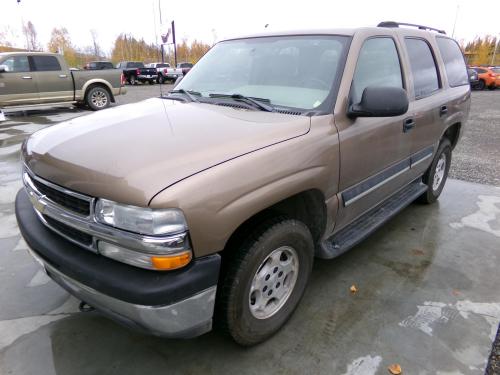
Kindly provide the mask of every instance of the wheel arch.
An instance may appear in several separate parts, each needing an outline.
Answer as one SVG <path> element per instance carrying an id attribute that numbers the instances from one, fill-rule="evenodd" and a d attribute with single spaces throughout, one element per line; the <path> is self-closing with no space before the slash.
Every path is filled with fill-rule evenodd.
<path id="1" fill-rule="evenodd" d="M 462 125 L 461 122 L 456 122 L 446 128 L 441 138 L 446 138 L 450 141 L 452 148 L 453 150 L 457 144 L 459 139 L 460 139 L 462 129 Z"/>
<path id="2" fill-rule="evenodd" d="M 304 223 L 309 229 L 316 245 L 319 242 L 326 228 L 327 216 L 327 209 L 323 193 L 318 189 L 310 189 L 291 196 L 280 201 L 256 213 L 239 225 L 230 236 L 221 254 L 223 254 L 238 245 L 247 236 L 258 227 L 262 221 L 275 217 L 285 217 L 298 220 Z"/>
<path id="3" fill-rule="evenodd" d="M 113 94 L 111 85 L 106 81 L 101 79 L 96 79 L 86 82 L 86 83 L 82 89 L 84 93 L 83 98 L 85 99 L 88 92 L 92 88 L 100 86 L 106 89 L 110 96 L 111 102 L 115 103 L 115 99 Z"/>

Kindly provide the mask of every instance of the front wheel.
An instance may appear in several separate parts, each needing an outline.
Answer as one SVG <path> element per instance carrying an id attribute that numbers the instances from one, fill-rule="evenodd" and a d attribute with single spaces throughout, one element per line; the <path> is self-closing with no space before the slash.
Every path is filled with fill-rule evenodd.
<path id="1" fill-rule="evenodd" d="M 95 111 L 103 109 L 109 107 L 111 100 L 108 90 L 101 86 L 97 86 L 88 90 L 88 91 L 85 97 L 86 98 L 85 102 L 91 109 Z"/>
<path id="2" fill-rule="evenodd" d="M 233 250 L 235 254 L 228 254 L 227 268 L 218 297 L 216 319 L 238 344 L 245 345 L 253 345 L 265 340 L 279 330 L 292 314 L 302 297 L 312 269 L 314 250 L 312 235 L 306 225 L 299 221 L 285 218 L 268 220 L 243 241 L 240 247 Z"/>
<path id="3" fill-rule="evenodd" d="M 434 203 L 440 195 L 444 187 L 448 174 L 451 163 L 451 144 L 449 140 L 445 138 L 441 142 L 434 158 L 429 168 L 423 178 L 423 182 L 428 186 L 427 191 L 418 198 L 418 201 L 422 203 L 429 204 Z"/>
<path id="4" fill-rule="evenodd" d="M 484 90 L 486 86 L 485 82 L 483 80 L 479 80 L 479 81 L 476 86 L 477 90 Z"/>

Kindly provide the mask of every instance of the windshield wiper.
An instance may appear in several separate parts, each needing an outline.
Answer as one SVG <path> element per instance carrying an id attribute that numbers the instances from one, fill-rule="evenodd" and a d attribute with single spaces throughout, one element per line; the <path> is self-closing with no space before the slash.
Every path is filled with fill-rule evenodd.
<path id="1" fill-rule="evenodd" d="M 241 94 L 236 93 L 232 94 L 221 94 L 213 93 L 208 96 L 212 98 L 230 98 L 244 102 L 260 109 L 264 111 L 270 112 L 274 112 L 274 108 L 270 105 L 264 103 L 270 103 L 270 99 L 261 98 L 257 98 L 245 96 Z"/>
<path id="2" fill-rule="evenodd" d="M 173 90 L 168 93 L 170 94 L 174 94 L 178 93 L 183 94 L 189 98 L 190 102 L 195 102 L 199 103 L 200 101 L 193 95 L 201 96 L 201 93 L 197 92 L 197 91 L 181 89 L 176 89 L 178 90 Z"/>

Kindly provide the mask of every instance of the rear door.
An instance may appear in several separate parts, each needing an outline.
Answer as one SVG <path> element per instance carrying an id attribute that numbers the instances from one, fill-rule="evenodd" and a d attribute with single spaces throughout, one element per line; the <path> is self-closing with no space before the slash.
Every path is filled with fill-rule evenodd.
<path id="1" fill-rule="evenodd" d="M 407 174 L 409 170 L 409 159 L 411 143 L 411 134 L 404 131 L 404 123 L 407 118 L 411 118 L 409 114 L 393 117 L 360 117 L 353 120 L 346 116 L 347 106 L 345 106 L 342 113 L 336 114 L 336 124 L 339 131 L 340 145 L 340 176 L 339 187 L 341 204 L 335 230 L 340 229 L 356 218 L 388 197 L 409 182 Z M 362 44 L 350 85 L 351 87 L 348 102 L 352 104 L 359 102 L 365 88 L 369 86 L 386 86 L 406 88 L 408 84 L 404 78 L 399 51 L 396 40 L 391 36 L 368 37 Z M 358 44 L 353 42 L 353 46 Z"/>
<path id="2" fill-rule="evenodd" d="M 33 55 L 29 57 L 31 58 L 35 70 L 34 75 L 36 76 L 40 95 L 40 102 L 44 103 L 55 102 L 64 102 L 74 100 L 74 89 L 72 77 L 69 71 L 63 69 L 57 57 L 52 55 Z"/>
<path id="3" fill-rule="evenodd" d="M 437 142 L 440 138 L 442 130 L 442 121 L 447 115 L 446 93 L 444 92 L 439 70 L 436 61 L 435 53 L 429 41 L 423 38 L 411 36 L 406 36 L 403 41 L 406 51 L 410 77 L 409 94 L 410 99 L 409 110 L 413 115 L 415 125 L 411 132 L 411 153 L 412 175 L 416 177 L 424 172 L 431 163 L 432 156 L 437 146 Z"/>
<path id="4" fill-rule="evenodd" d="M 34 104 L 39 101 L 39 95 L 36 80 L 31 70 L 28 57 L 24 55 L 11 55 L 0 61 L 0 65 L 4 65 L 5 71 L 0 73 L 0 106 Z"/>

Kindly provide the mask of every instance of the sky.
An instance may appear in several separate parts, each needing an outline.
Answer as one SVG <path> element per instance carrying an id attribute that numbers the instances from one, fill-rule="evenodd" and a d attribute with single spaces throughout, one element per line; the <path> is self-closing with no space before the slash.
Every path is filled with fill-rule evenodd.
<path id="1" fill-rule="evenodd" d="M 500 36 L 500 23 L 494 17 L 486 21 L 476 3 L 469 0 L 354 0 L 347 1 L 331 0 L 249 0 L 245 1 L 227 0 L 88 0 L 81 1 L 55 0 L 20 0 L 0 0 L 0 32 L 7 30 L 14 46 L 24 47 L 21 29 L 22 21 L 31 21 L 35 26 L 39 40 L 44 47 L 49 40 L 52 27 L 66 27 L 74 44 L 79 47 L 91 45 L 91 29 L 96 30 L 101 48 L 109 54 L 116 36 L 124 32 L 151 42 L 159 42 L 159 35 L 167 31 L 170 20 L 175 20 L 177 41 L 198 39 L 208 43 L 234 36 L 262 32 L 267 23 L 269 30 L 376 26 L 380 21 L 391 20 L 421 24 L 442 29 L 452 36 L 456 17 L 454 37 L 458 40 L 471 40 L 476 36 L 493 35 Z M 159 23 L 159 11 L 161 7 L 163 26 Z"/>

